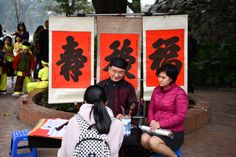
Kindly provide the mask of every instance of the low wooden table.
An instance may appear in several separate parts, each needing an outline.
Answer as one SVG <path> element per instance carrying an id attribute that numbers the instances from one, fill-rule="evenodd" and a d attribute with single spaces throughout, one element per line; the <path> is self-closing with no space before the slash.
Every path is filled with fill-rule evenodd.
<path id="1" fill-rule="evenodd" d="M 39 148 L 60 148 L 62 139 L 48 137 L 30 136 L 29 134 L 28 138 L 29 146 Z M 123 142 L 122 146 L 126 147 L 127 146 L 140 146 L 140 139 L 142 131 L 140 129 L 136 128 L 134 128 L 133 130 L 132 128 L 131 135 L 129 136 L 125 136 Z"/>

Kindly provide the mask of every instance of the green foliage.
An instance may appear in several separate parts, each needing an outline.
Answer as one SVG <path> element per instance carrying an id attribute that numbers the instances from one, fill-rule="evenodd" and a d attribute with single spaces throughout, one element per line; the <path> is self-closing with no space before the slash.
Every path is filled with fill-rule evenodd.
<path id="1" fill-rule="evenodd" d="M 69 6 L 69 1 L 67 0 L 57 0 L 55 1 L 59 4 L 53 8 L 54 11 L 58 13 L 66 13 L 68 16 L 68 14 L 81 13 L 91 13 L 93 12 L 93 8 L 91 4 L 92 3 L 90 3 L 86 0 L 71 0 L 71 4 Z"/>
<path id="2" fill-rule="evenodd" d="M 191 68 L 192 70 L 194 80 L 193 80 L 195 85 L 201 86 L 220 87 L 231 87 L 235 88 L 236 86 L 236 54 L 235 56 L 236 50 L 236 43 L 234 40 L 233 42 L 221 43 L 201 43 L 199 47 L 199 53 L 196 59 L 193 63 Z"/>
<path id="3" fill-rule="evenodd" d="M 46 90 L 41 92 L 40 92 L 33 97 L 32 100 L 38 105 L 39 105 L 49 108 L 62 111 L 77 113 L 78 111 L 78 110 L 74 104 L 75 103 L 71 103 L 55 104 L 48 104 L 48 90 Z"/>
<path id="4" fill-rule="evenodd" d="M 127 3 L 130 9 L 135 13 L 140 13 L 141 11 L 141 4 L 140 0 L 133 0 L 132 3 Z"/>

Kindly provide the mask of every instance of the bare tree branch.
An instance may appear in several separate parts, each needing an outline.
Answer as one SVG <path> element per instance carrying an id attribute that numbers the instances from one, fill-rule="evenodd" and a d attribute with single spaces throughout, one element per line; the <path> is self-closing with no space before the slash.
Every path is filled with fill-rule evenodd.
<path id="1" fill-rule="evenodd" d="M 148 10 L 148 12 L 151 12 L 153 8 L 155 5 L 156 4 L 160 1 L 158 0 L 156 0 L 154 4 L 152 5 L 151 6 Z"/>
<path id="2" fill-rule="evenodd" d="M 19 13 L 19 4 L 18 0 L 12 0 L 12 2 L 15 8 L 16 16 L 17 23 L 19 23 L 20 16 Z"/>

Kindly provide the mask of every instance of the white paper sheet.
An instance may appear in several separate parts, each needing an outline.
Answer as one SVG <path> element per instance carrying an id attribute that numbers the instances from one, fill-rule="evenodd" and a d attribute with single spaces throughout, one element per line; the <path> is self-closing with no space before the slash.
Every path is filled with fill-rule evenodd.
<path id="1" fill-rule="evenodd" d="M 66 129 L 66 126 L 63 127 L 63 128 L 58 131 L 54 128 L 51 128 L 48 133 L 48 136 L 53 137 L 63 137 Z"/>
<path id="2" fill-rule="evenodd" d="M 40 127 L 42 128 L 41 129 L 51 130 L 52 128 L 56 129 L 55 128 L 60 126 L 65 123 L 69 121 L 67 120 L 58 118 L 56 119 L 48 119 L 44 125 Z"/>

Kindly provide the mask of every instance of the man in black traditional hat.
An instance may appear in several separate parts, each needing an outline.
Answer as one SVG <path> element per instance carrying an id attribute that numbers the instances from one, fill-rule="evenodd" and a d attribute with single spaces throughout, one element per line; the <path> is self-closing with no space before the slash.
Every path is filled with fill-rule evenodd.
<path id="1" fill-rule="evenodd" d="M 111 108 L 115 116 L 115 117 L 119 119 L 124 117 L 126 115 L 134 115 L 135 113 L 135 104 L 137 101 L 137 99 L 134 87 L 128 82 L 124 79 L 125 73 L 126 68 L 128 64 L 124 59 L 120 58 L 115 58 L 111 60 L 109 67 L 109 73 L 110 77 L 108 79 L 100 81 L 98 85 L 104 88 L 108 99 L 108 107 Z"/>

